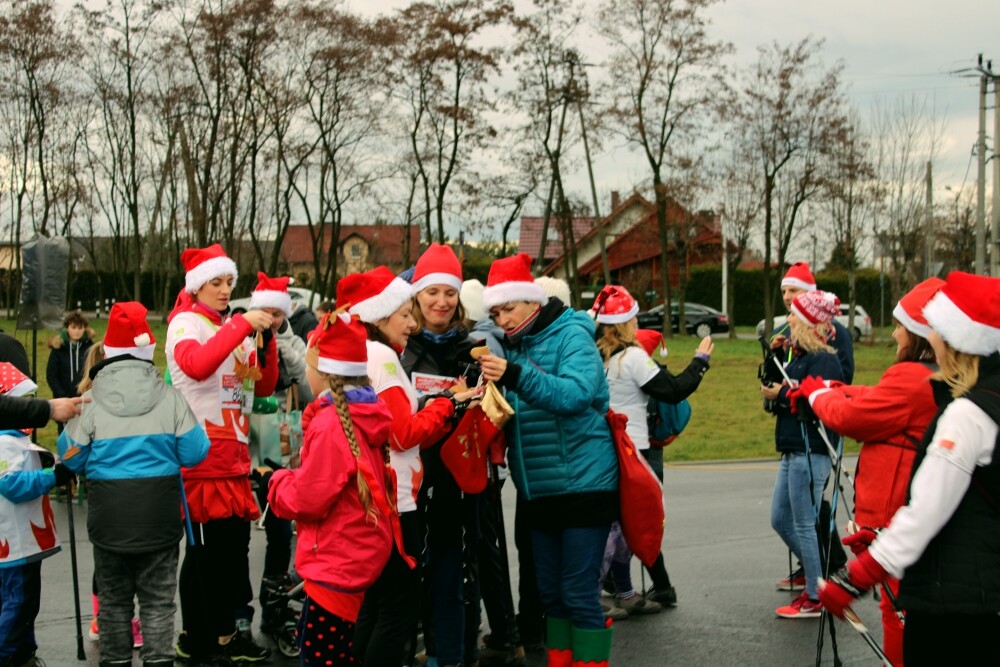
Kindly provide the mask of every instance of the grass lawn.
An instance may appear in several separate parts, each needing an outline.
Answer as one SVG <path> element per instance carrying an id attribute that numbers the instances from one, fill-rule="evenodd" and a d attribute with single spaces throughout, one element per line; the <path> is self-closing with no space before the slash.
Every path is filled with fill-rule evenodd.
<path id="1" fill-rule="evenodd" d="M 691 422 L 681 436 L 665 450 L 665 461 L 674 462 L 775 457 L 773 433 L 774 428 L 773 417 L 763 411 L 756 372 L 762 356 L 757 340 L 730 340 L 721 338 L 716 340 L 711 369 L 706 375 L 700 388 L 690 399 L 693 411 Z M 895 346 L 886 333 L 882 331 L 878 345 L 868 341 L 855 345 L 855 382 L 859 384 L 874 384 L 893 361 Z M 675 373 L 683 369 L 696 349 L 698 340 L 690 336 L 680 336 L 668 341 L 670 368 Z M 37 374 L 41 378 L 39 396 L 45 398 L 52 397 L 44 377 L 49 354 L 47 340 L 57 332 L 51 330 L 39 330 L 37 337 Z M 157 315 L 150 322 L 157 344 L 154 362 L 161 369 L 165 367 L 164 343 L 166 336 L 166 326 Z M 31 361 L 31 331 L 16 330 L 12 320 L 0 320 L 0 327 L 23 343 Z M 58 430 L 53 423 L 38 432 L 38 443 L 53 448 Z M 90 321 L 100 340 L 103 336 L 106 319 Z M 847 449 L 857 451 L 857 445 L 848 440 Z"/>

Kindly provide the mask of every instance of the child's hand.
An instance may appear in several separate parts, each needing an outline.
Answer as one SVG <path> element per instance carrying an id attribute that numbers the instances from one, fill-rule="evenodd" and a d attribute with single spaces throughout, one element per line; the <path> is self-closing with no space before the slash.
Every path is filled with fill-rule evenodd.
<path id="1" fill-rule="evenodd" d="M 67 467 L 61 463 L 57 463 L 53 468 L 56 482 L 54 486 L 63 487 L 76 482 L 77 477 L 75 473 Z"/>

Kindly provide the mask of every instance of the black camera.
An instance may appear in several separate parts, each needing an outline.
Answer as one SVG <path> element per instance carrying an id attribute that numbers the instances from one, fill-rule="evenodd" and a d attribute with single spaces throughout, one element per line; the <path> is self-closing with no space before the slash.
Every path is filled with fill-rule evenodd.
<path id="1" fill-rule="evenodd" d="M 784 379 L 781 370 L 781 361 L 774 351 L 771 347 L 769 341 L 763 336 L 759 336 L 758 339 L 761 345 L 763 357 L 762 361 L 758 368 L 758 377 L 762 385 L 767 386 L 773 384 L 781 384 Z M 764 398 L 764 409 L 769 413 L 774 414 L 775 410 L 775 402 Z"/>

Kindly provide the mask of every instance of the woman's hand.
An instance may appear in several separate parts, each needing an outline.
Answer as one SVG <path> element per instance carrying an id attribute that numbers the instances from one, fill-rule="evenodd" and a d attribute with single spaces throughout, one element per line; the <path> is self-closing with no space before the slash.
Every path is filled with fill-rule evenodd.
<path id="1" fill-rule="evenodd" d="M 777 400 L 781 389 L 782 384 L 773 383 L 761 386 L 761 392 L 766 399 L 772 401 Z"/>
<path id="2" fill-rule="evenodd" d="M 250 310 L 243 314 L 244 319 L 251 325 L 254 330 L 259 332 L 271 327 L 273 323 L 273 317 L 267 312 L 260 310 Z"/>
<path id="3" fill-rule="evenodd" d="M 483 377 L 488 381 L 496 382 L 500 380 L 507 368 L 507 359 L 490 354 L 486 354 L 479 357 L 479 361 L 481 368 Z"/>
<path id="4" fill-rule="evenodd" d="M 704 355 L 710 358 L 714 350 L 714 344 L 710 336 L 707 336 L 702 339 L 696 351 L 696 355 Z"/>
<path id="5" fill-rule="evenodd" d="M 456 403 L 465 403 L 472 400 L 478 396 L 478 390 L 475 388 L 471 389 L 467 389 L 464 391 L 453 393 L 453 397 Z"/>

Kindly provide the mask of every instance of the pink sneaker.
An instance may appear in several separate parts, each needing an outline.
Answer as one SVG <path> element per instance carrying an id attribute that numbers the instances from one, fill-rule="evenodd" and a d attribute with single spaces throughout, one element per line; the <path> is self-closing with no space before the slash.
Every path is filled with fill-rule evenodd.
<path id="1" fill-rule="evenodd" d="M 795 619 L 798 618 L 817 618 L 821 616 L 822 610 L 822 604 L 817 600 L 812 600 L 808 598 L 807 594 L 804 592 L 789 605 L 777 608 L 775 611 L 778 617 Z"/>
<path id="2" fill-rule="evenodd" d="M 140 620 L 137 618 L 132 618 L 133 648 L 142 648 L 144 641 L 142 633 Z"/>

